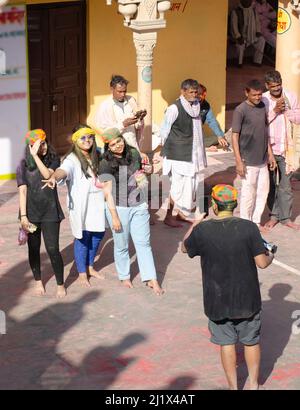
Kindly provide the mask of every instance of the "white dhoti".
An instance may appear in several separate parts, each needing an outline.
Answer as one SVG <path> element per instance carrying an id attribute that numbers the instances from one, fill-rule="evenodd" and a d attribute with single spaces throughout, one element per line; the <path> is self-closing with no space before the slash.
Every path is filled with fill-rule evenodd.
<path id="1" fill-rule="evenodd" d="M 185 216 L 189 216 L 195 208 L 197 214 L 204 209 L 204 173 L 199 170 L 195 173 L 195 168 L 192 163 L 170 160 L 164 158 L 163 165 L 163 174 L 170 176 L 171 185 L 170 192 L 170 196 L 174 204 L 174 211 L 181 211 Z"/>
<path id="2" fill-rule="evenodd" d="M 174 209 L 182 212 L 186 216 L 190 216 L 191 213 L 195 208 L 199 210 L 200 203 L 201 189 L 200 184 L 204 182 L 203 174 L 198 173 L 191 177 L 191 176 L 182 175 L 173 170 L 171 177 L 171 183 L 170 196 L 174 203 Z"/>

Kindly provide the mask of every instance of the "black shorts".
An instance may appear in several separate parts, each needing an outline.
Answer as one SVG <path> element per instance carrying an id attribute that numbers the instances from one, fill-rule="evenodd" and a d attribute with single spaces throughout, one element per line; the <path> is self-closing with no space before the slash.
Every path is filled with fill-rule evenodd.
<path id="1" fill-rule="evenodd" d="M 223 346 L 228 345 L 233 345 L 239 342 L 243 344 L 248 346 L 252 346 L 258 344 L 260 337 L 261 321 L 260 312 L 249 318 L 245 319 L 227 319 L 220 321 L 213 321 L 209 320 L 208 326 L 211 334 L 211 342 L 215 344 Z"/>

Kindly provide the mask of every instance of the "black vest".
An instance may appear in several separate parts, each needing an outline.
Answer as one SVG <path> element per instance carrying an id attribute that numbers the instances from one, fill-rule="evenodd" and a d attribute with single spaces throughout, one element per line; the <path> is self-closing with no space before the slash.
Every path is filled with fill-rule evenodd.
<path id="1" fill-rule="evenodd" d="M 200 113 L 202 124 L 205 124 L 208 112 L 209 112 L 210 108 L 210 105 L 205 99 L 202 103 L 201 101 L 201 106 Z"/>
<path id="2" fill-rule="evenodd" d="M 193 141 L 193 119 L 184 109 L 180 100 L 178 100 L 174 103 L 178 109 L 178 116 L 176 120 L 173 124 L 171 130 L 163 148 L 163 154 L 167 159 L 181 161 L 190 162 L 192 161 Z"/>
<path id="3" fill-rule="evenodd" d="M 241 36 L 243 36 L 244 22 L 244 13 L 242 8 L 240 7 L 238 7 L 234 9 L 237 15 L 238 23 L 238 30 Z M 256 19 L 256 11 L 254 8 L 253 11 Z"/>

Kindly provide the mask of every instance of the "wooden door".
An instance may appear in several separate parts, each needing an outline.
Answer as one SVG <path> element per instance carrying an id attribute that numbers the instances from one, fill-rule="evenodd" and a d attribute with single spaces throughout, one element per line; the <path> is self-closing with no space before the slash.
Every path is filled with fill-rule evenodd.
<path id="1" fill-rule="evenodd" d="M 28 6 L 28 41 L 29 61 L 31 128 L 44 128 L 51 143 L 61 155 L 65 153 L 69 146 L 68 138 L 71 134 L 72 128 L 80 122 L 86 122 L 86 46 L 85 1 L 78 2 Z"/>

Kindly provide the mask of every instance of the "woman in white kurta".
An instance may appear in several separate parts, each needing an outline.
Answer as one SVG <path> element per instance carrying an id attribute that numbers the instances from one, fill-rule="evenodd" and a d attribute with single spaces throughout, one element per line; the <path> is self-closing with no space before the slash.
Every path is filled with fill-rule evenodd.
<path id="1" fill-rule="evenodd" d="M 96 271 L 93 266 L 95 257 L 97 253 L 100 243 L 104 236 L 105 232 L 105 223 L 104 196 L 108 195 L 103 185 L 99 184 L 98 180 L 99 156 L 95 141 L 95 131 L 85 125 L 81 125 L 73 130 L 72 140 L 73 144 L 71 151 L 65 158 L 61 165 L 47 182 L 49 186 L 53 187 L 57 181 L 66 181 L 68 189 L 67 205 L 69 212 L 69 216 L 72 232 L 75 238 L 74 245 L 74 257 L 79 275 L 80 279 L 85 285 L 89 286 L 88 276 L 93 276 L 103 280 L 103 275 Z M 116 226 L 118 223 L 118 218 L 116 213 L 114 216 Z"/>

